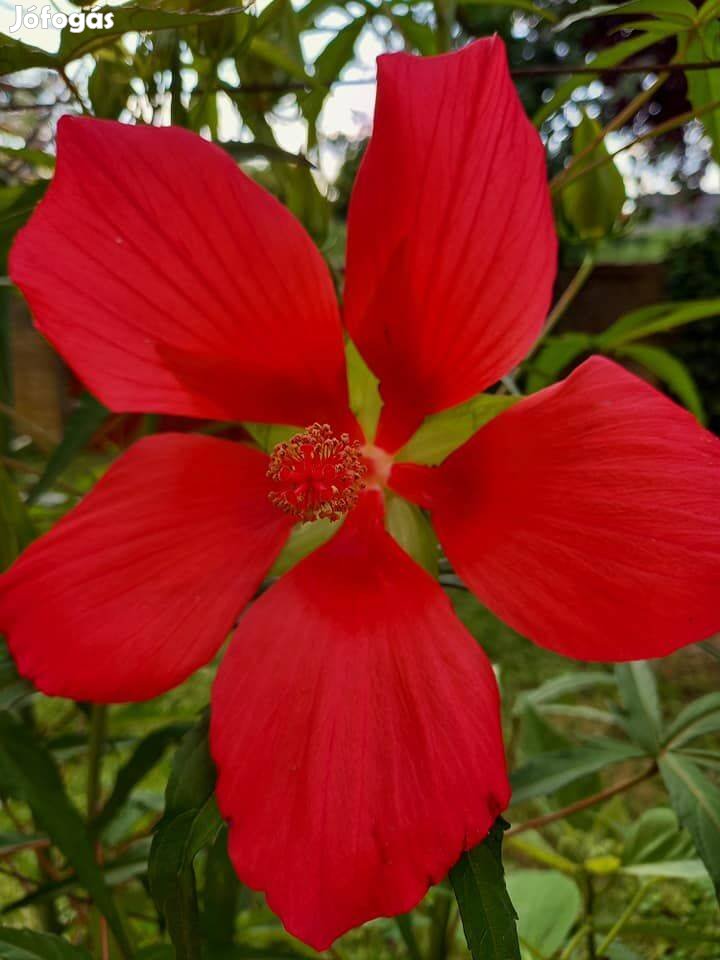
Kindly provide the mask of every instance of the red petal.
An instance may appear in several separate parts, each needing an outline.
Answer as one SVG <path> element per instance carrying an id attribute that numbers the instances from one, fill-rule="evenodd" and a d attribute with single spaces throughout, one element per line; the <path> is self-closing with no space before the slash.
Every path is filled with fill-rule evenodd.
<path id="1" fill-rule="evenodd" d="M 316 420 L 341 420 L 347 408 L 343 342 L 333 285 L 326 265 L 299 223 L 273 197 L 247 177 L 224 151 L 187 131 L 65 117 L 59 122 L 57 174 L 48 194 L 16 242 L 11 255 L 11 277 L 25 293 L 39 327 L 94 393 L 112 409 L 306 425 Z"/>
<path id="2" fill-rule="evenodd" d="M 109 471 L 82 503 L 42 539 L 33 544 L 0 581 L 0 631 L 6 634 L 20 672 L 46 694 L 100 702 L 115 702 L 150 698 L 178 684 L 214 655 L 286 540 L 290 523 L 267 501 L 266 456 L 245 446 L 209 437 L 167 434 L 139 441 Z"/>
<path id="3" fill-rule="evenodd" d="M 231 824 L 230 853 L 241 880 L 268 893 L 269 904 L 292 933 L 321 951 L 347 929 L 377 916 L 398 914 L 415 906 L 431 883 L 439 882 L 463 851 L 480 842 L 509 799 L 499 720 L 498 693 L 490 663 L 456 618 L 439 586 L 407 557 L 384 530 L 376 499 L 368 493 L 333 540 L 302 562 L 247 611 L 221 667 L 213 690 L 211 744 L 219 772 L 217 795 L 221 810 Z"/>
<path id="4" fill-rule="evenodd" d="M 460 52 L 425 59 L 399 53 L 379 58 L 374 132 L 353 192 L 349 221 L 346 305 L 346 325 L 364 357 L 380 380 L 386 405 L 377 441 L 382 446 L 395 450 L 426 415 L 464 401 L 497 380 L 523 358 L 539 332 L 549 304 L 556 265 L 556 245 L 542 143 L 526 117 L 509 74 L 504 47 L 498 37 L 475 42 Z"/>
<path id="5" fill-rule="evenodd" d="M 452 563 L 478 597 L 507 623 L 542 645 L 578 659 L 615 661 L 657 657 L 715 633 L 720 627 L 720 442 L 687 413 L 639 379 L 609 361 L 595 357 L 583 364 L 568 379 L 527 399 L 494 419 L 432 474 L 394 473 L 394 485 L 420 500 L 429 495 L 435 528 Z"/>

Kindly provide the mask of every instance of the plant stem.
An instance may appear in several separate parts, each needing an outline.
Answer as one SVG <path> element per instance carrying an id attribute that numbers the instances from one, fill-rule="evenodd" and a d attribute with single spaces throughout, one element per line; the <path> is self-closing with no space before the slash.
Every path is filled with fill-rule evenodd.
<path id="1" fill-rule="evenodd" d="M 447 954 L 447 939 L 448 925 L 453 901 L 449 893 L 444 887 L 439 887 L 436 893 L 436 898 L 432 912 L 432 922 L 428 952 L 428 960 L 446 960 Z"/>
<path id="2" fill-rule="evenodd" d="M 584 924 L 580 926 L 580 927 L 564 949 L 560 956 L 559 960 L 570 960 L 575 949 L 583 938 L 587 935 L 589 929 L 588 925 Z"/>
<path id="3" fill-rule="evenodd" d="M 450 0 L 434 0 L 434 7 L 436 19 L 436 31 L 435 35 L 436 39 L 437 49 L 439 53 L 448 52 L 451 48 L 452 43 L 451 36 L 451 27 L 454 17 L 454 3 Z"/>
<path id="4" fill-rule="evenodd" d="M 643 771 L 630 778 L 621 781 L 599 792 L 553 812 L 521 823 L 507 831 L 506 837 L 511 837 L 528 830 L 540 828 L 551 823 L 593 806 L 630 789 L 655 775 L 657 771 L 657 765 L 655 761 Z"/>
<path id="5" fill-rule="evenodd" d="M 593 170 L 609 163 L 621 154 L 648 140 L 654 139 L 708 113 L 720 108 L 720 100 L 715 100 L 696 110 L 689 110 L 660 124 L 640 135 L 611 154 L 607 153 L 588 164 L 580 170 L 576 170 L 555 189 L 556 191 L 563 189 Z"/>
<path id="6" fill-rule="evenodd" d="M 638 908 L 650 886 L 654 883 L 654 878 L 652 878 L 641 884 L 625 910 L 610 930 L 598 948 L 598 952 L 602 957 L 606 950 L 617 937 L 628 921 L 634 914 Z"/>
<path id="7" fill-rule="evenodd" d="M 597 954 L 595 944 L 594 917 L 594 891 L 591 874 L 585 874 L 584 878 L 585 914 L 587 924 L 586 937 L 587 950 L 588 960 L 597 960 Z"/>
<path id="8" fill-rule="evenodd" d="M 107 728 L 107 707 L 102 704 L 93 704 L 91 708 L 88 744 L 87 773 L 87 815 L 88 825 L 92 823 L 100 809 L 101 793 L 101 780 L 102 758 Z M 98 913 L 100 952 L 102 960 L 109 960 L 110 951 L 108 926 L 105 917 Z M 98 863 L 102 863 L 103 859 L 102 847 L 99 840 L 96 845 L 96 856 Z"/>
<path id="9" fill-rule="evenodd" d="M 551 311 L 539 338 L 528 358 L 532 355 L 543 340 L 554 328 L 580 292 L 589 278 L 595 266 L 594 252 L 588 249 L 577 271 Z"/>
<path id="10" fill-rule="evenodd" d="M 102 704 L 93 704 L 91 708 L 88 742 L 87 777 L 87 814 L 88 820 L 92 820 L 99 811 L 101 792 L 101 774 L 102 756 L 107 727 L 107 707 Z"/>

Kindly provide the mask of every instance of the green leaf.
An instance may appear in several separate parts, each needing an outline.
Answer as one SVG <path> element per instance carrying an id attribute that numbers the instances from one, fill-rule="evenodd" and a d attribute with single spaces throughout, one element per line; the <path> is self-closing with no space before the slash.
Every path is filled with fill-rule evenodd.
<path id="1" fill-rule="evenodd" d="M 399 31 L 403 38 L 408 49 L 414 49 L 426 57 L 438 53 L 436 32 L 429 23 L 419 21 L 414 17 L 411 9 L 405 14 L 401 14 L 394 11 L 392 6 L 388 4 L 383 8 L 383 12 L 390 18 L 395 29 Z"/>
<path id="2" fill-rule="evenodd" d="M 713 882 L 716 893 L 720 899 L 720 790 L 686 757 L 670 752 L 661 757 L 659 761 L 660 771 L 669 793 L 671 802 L 681 824 L 688 830 Z"/>
<path id="3" fill-rule="evenodd" d="M 541 350 L 528 364 L 527 391 L 531 393 L 544 388 L 555 382 L 563 371 L 580 356 L 592 348 L 593 338 L 588 334 L 577 332 L 571 332 L 547 338 Z"/>
<path id="4" fill-rule="evenodd" d="M 466 938 L 473 960 L 520 960 L 520 950 L 516 925 L 517 916 L 506 887 L 502 857 L 502 844 L 503 834 L 508 825 L 501 817 L 493 825 L 485 841 L 463 855 L 450 872 L 450 878 L 458 904 Z"/>
<path id="5" fill-rule="evenodd" d="M 551 678 L 532 690 L 522 691 L 518 696 L 513 711 L 514 715 L 520 715 L 528 703 L 535 707 L 555 701 L 559 698 L 571 694 L 580 693 L 590 689 L 595 689 L 599 687 L 616 687 L 616 679 L 611 672 L 593 670 L 580 672 L 567 673 Z"/>
<path id="6" fill-rule="evenodd" d="M 439 548 L 429 521 L 418 507 L 399 496 L 389 493 L 386 497 L 386 513 L 385 520 L 387 529 L 403 550 L 434 577 L 438 575 Z"/>
<path id="7" fill-rule="evenodd" d="M 580 913 L 582 906 L 582 898 L 576 883 L 570 878 L 556 870 L 518 870 L 508 874 L 507 879 L 508 892 L 513 903 L 517 905 L 518 915 L 518 933 L 522 944 L 544 957 L 554 956 L 565 942 Z"/>
<path id="8" fill-rule="evenodd" d="M 553 12 L 529 0 L 458 0 L 459 5 L 466 6 L 478 6 L 507 7 L 517 10 L 522 10 L 547 21 L 551 23 L 557 23 L 558 18 Z"/>
<path id="9" fill-rule="evenodd" d="M 48 185 L 48 181 L 39 181 L 29 185 L 0 187 L 0 273 L 8 274 L 7 257 L 16 233 L 28 220 L 39 200 L 43 197 Z M 3 48 L 0 44 L 0 55 Z"/>
<path id="10" fill-rule="evenodd" d="M 686 71 L 688 94 L 692 107 L 696 111 L 720 101 L 720 68 Z M 692 35 L 686 51 L 686 57 L 689 62 L 714 61 L 720 60 L 720 22 L 714 19 Z M 712 143 L 711 153 L 714 160 L 720 164 L 720 105 L 698 117 Z"/>
<path id="11" fill-rule="evenodd" d="M 617 357 L 631 360 L 640 364 L 664 384 L 697 419 L 701 423 L 706 423 L 706 416 L 701 396 L 692 374 L 686 365 L 666 350 L 655 346 L 641 344 L 618 347 L 614 352 Z"/>
<path id="12" fill-rule="evenodd" d="M 338 31 L 321 52 L 314 63 L 314 80 L 317 88 L 300 101 L 302 111 L 309 125 L 310 135 L 310 145 L 315 145 L 315 125 L 333 81 L 338 79 L 343 68 L 353 57 L 355 44 L 368 19 L 363 15 L 352 20 Z"/>
<path id="13" fill-rule="evenodd" d="M 512 773 L 511 780 L 513 787 L 512 804 L 518 804 L 539 796 L 546 796 L 581 778 L 615 764 L 629 760 L 646 756 L 645 752 L 634 745 L 611 740 L 597 740 L 582 746 L 562 750 L 546 752 L 524 764 Z"/>
<path id="14" fill-rule="evenodd" d="M 137 784 L 160 762 L 169 746 L 187 732 L 187 726 L 173 725 L 153 731 L 140 741 L 127 761 L 119 770 L 111 793 L 92 825 L 93 831 L 97 833 L 106 827 L 120 812 Z"/>
<path id="15" fill-rule="evenodd" d="M 267 453 L 271 453 L 274 447 L 279 443 L 287 441 L 295 434 L 302 430 L 302 427 L 289 425 L 275 425 L 259 423 L 244 422 L 243 426 L 252 437 L 261 449 Z"/>
<path id="16" fill-rule="evenodd" d="M 603 51 L 591 62 L 590 66 L 597 67 L 597 73 L 589 74 L 584 73 L 573 76 L 558 87 L 552 98 L 533 115 L 533 122 L 538 128 L 550 117 L 564 105 L 578 87 L 590 84 L 593 79 L 597 79 L 603 71 L 611 67 L 616 66 L 650 46 L 658 43 L 658 32 L 653 31 L 621 42 Z M 677 26 L 667 25 L 664 31 L 665 36 L 670 36 L 679 30 Z M 562 29 L 562 24 L 555 29 Z"/>
<path id="17" fill-rule="evenodd" d="M 67 939 L 53 934 L 37 932 L 33 930 L 4 927 L 0 927 L 0 960 L 91 960 L 90 955 L 84 948 L 71 944 Z"/>
<path id="18" fill-rule="evenodd" d="M 189 960 L 200 957 L 202 940 L 193 860 L 200 850 L 214 842 L 223 825 L 214 797 L 210 797 L 200 809 L 191 809 L 178 814 L 159 828 L 153 840 L 148 867 L 148 880 L 152 897 L 167 923 L 169 933 L 179 960 Z"/>
<path id="19" fill-rule="evenodd" d="M 615 674 L 625 715 L 624 719 L 631 739 L 653 756 L 657 753 L 662 742 L 663 726 L 661 710 L 654 673 L 648 663 L 640 661 L 615 665 Z"/>
<path id="20" fill-rule="evenodd" d="M 89 893 L 98 909 L 103 913 L 124 954 L 131 954 L 130 945 L 101 869 L 96 862 L 94 848 L 82 818 L 67 797 L 57 768 L 49 752 L 35 738 L 32 732 L 26 725 L 17 722 L 7 714 L 0 714 L 0 781 L 4 790 L 27 803 L 39 828 L 47 834 L 64 855 Z"/>
<path id="21" fill-rule="evenodd" d="M 496 416 L 508 409 L 521 398 L 515 396 L 481 394 L 461 404 L 426 418 L 416 433 L 396 455 L 395 462 L 410 462 L 419 464 L 436 465 L 442 462 L 447 456 L 464 443 L 479 429 Z"/>
<path id="22" fill-rule="evenodd" d="M 165 919 L 178 960 L 199 960 L 201 953 L 202 938 L 194 866 L 195 855 L 204 847 L 212 844 L 223 826 L 214 798 L 215 771 L 208 745 L 208 720 L 205 716 L 198 725 L 186 734 L 176 754 L 166 790 L 165 814 L 153 838 L 148 865 L 148 880 L 152 897 Z"/>
<path id="23" fill-rule="evenodd" d="M 0 75 L 34 67 L 59 68 L 84 55 L 112 44 L 122 35 L 129 32 L 151 32 L 180 29 L 230 16 L 245 18 L 250 25 L 250 17 L 238 6 L 216 11 L 177 12 L 148 8 L 133 3 L 118 7 L 97 7 L 92 12 L 95 18 L 112 17 L 112 26 L 101 29 L 89 27 L 75 34 L 66 28 L 62 33 L 60 48 L 55 55 L 8 37 L 0 38 Z M 101 21 L 93 18 L 93 23 Z"/>
<path id="24" fill-rule="evenodd" d="M 691 859 L 653 862 L 634 865 L 622 868 L 620 872 L 626 875 L 642 878 L 648 878 L 653 877 L 669 879 L 679 879 L 695 881 L 705 881 L 710 880 L 708 872 L 702 860 L 695 858 Z"/>
<path id="25" fill-rule="evenodd" d="M 712 692 L 701 697 L 691 703 L 682 710 L 667 730 L 664 742 L 666 746 L 676 748 L 684 745 L 701 736 L 720 731 L 720 693 Z"/>
<path id="26" fill-rule="evenodd" d="M 669 807 L 658 807 L 645 810 L 631 826 L 626 836 L 622 852 L 622 863 L 626 866 L 663 861 L 686 860 L 690 858 L 693 852 L 692 840 L 686 831 L 680 828 L 676 814 Z"/>
<path id="27" fill-rule="evenodd" d="M 633 311 L 626 314 L 595 338 L 596 347 L 604 352 L 640 339 L 668 331 L 691 322 L 720 316 L 720 299 L 710 299 L 684 302 L 656 304 Z"/>
<path id="28" fill-rule="evenodd" d="M 0 464 L 0 572 L 6 570 L 29 543 L 34 539 L 35 533 L 24 504 L 20 498 L 19 493 L 4 467 Z"/>
<path id="29" fill-rule="evenodd" d="M 598 5 L 581 12 L 569 16 L 563 19 L 556 29 L 560 31 L 578 22 L 605 16 L 630 16 L 638 14 L 647 14 L 655 16 L 660 20 L 681 27 L 690 28 L 694 22 L 698 12 L 688 0 L 630 0 L 626 3 Z"/>
<path id="30" fill-rule="evenodd" d="M 363 430 L 365 436 L 370 444 L 374 440 L 382 406 L 382 401 L 379 390 L 379 382 L 352 341 L 348 339 L 346 343 L 346 361 L 347 365 L 350 403 L 350 407 Z"/>
<path id="31" fill-rule="evenodd" d="M 297 59 L 283 47 L 261 36 L 255 35 L 251 41 L 250 46 L 251 53 L 272 66 L 280 69 L 295 79 L 311 86 L 315 83 L 308 75 L 304 64 L 301 59 Z"/>
<path id="32" fill-rule="evenodd" d="M 268 577 L 272 578 L 282 576 L 308 555 L 313 552 L 333 537 L 344 521 L 344 517 L 336 521 L 322 519 L 306 523 L 297 524 L 292 530 L 288 539 L 280 554 L 268 573 Z"/>
<path id="33" fill-rule="evenodd" d="M 609 155 L 603 139 L 584 157 L 576 161 L 572 169 L 580 175 L 562 188 L 560 200 L 564 217 L 577 236 L 584 242 L 597 242 L 611 233 L 621 214 L 626 198 L 624 181 L 614 162 L 608 159 Z M 601 133 L 601 125 L 583 112 L 581 121 L 574 129 L 572 139 L 573 157 L 577 157 L 590 147 Z M 592 166 L 599 161 L 605 161 L 599 166 Z"/>
<path id="34" fill-rule="evenodd" d="M 203 894 L 202 928 L 207 939 L 213 943 L 231 943 L 233 939 L 236 912 L 240 891 L 240 884 L 236 873 L 228 855 L 228 828 L 222 827 L 208 851 Z"/>
<path id="35" fill-rule="evenodd" d="M 86 392 L 79 398 L 76 409 L 71 414 L 66 423 L 62 440 L 52 453 L 46 464 L 45 469 L 32 488 L 28 497 L 28 504 L 36 502 L 37 498 L 49 489 L 80 453 L 109 415 L 108 409 L 90 394 Z"/>
<path id="36" fill-rule="evenodd" d="M 224 141 L 218 143 L 223 149 L 240 162 L 262 158 L 272 162 L 278 162 L 285 163 L 313 168 L 313 164 L 303 154 L 294 154 L 284 150 L 276 144 L 267 144 L 255 140 L 251 142 L 233 141 Z"/>

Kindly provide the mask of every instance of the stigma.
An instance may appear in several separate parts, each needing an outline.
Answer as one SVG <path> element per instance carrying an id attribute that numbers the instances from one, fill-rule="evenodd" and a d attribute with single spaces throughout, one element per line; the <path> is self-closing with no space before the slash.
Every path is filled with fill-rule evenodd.
<path id="1" fill-rule="evenodd" d="M 278 508 L 304 522 L 320 519 L 336 520 L 354 507 L 362 490 L 367 469 L 364 463 L 358 442 L 351 442 L 348 434 L 334 435 L 329 425 L 315 423 L 289 440 L 276 445 L 271 456 L 267 475 L 273 485 L 268 498 Z"/>

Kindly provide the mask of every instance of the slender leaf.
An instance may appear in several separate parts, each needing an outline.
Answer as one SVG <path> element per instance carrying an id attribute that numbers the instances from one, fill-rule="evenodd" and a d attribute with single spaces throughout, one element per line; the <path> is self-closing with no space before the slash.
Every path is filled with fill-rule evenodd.
<path id="1" fill-rule="evenodd" d="M 511 779 L 513 790 L 512 803 L 517 804 L 541 796 L 551 795 L 563 787 L 583 777 L 618 763 L 646 756 L 645 752 L 634 745 L 610 740 L 599 740 L 586 745 L 562 750 L 546 752 L 531 760 L 513 772 Z"/>
<path id="2" fill-rule="evenodd" d="M 426 418 L 410 441 L 396 454 L 395 461 L 432 465 L 438 465 L 452 452 L 464 443 L 478 430 L 492 419 L 513 405 L 519 398 L 515 396 L 480 394 L 466 402 Z"/>
<path id="3" fill-rule="evenodd" d="M 83 820 L 68 798 L 53 759 L 44 746 L 39 743 L 26 725 L 17 722 L 7 714 L 0 714 L 0 780 L 4 791 L 25 801 L 30 807 L 37 824 L 53 841 L 65 856 L 105 917 L 124 953 L 130 954 L 130 946 L 118 913 L 100 868 L 96 862 L 94 849 Z"/>
<path id="4" fill-rule="evenodd" d="M 32 524 L 17 490 L 4 467 L 0 464 L 0 572 L 8 568 L 14 561 L 20 553 L 32 540 L 35 534 Z"/>
<path id="5" fill-rule="evenodd" d="M 0 960 L 90 960 L 90 955 L 84 948 L 72 944 L 65 938 L 49 933 L 43 933 L 32 930 L 0 927 Z"/>
<path id="6" fill-rule="evenodd" d="M 698 768 L 692 761 L 676 753 L 670 752 L 661 757 L 659 763 L 660 771 L 669 793 L 671 802 L 681 823 L 689 832 L 713 882 L 717 894 L 720 899 L 720 790 Z"/>
<path id="7" fill-rule="evenodd" d="M 474 960 L 520 960 L 520 950 L 516 923 L 517 915 L 507 890 L 502 859 L 502 844 L 503 834 L 508 825 L 498 817 L 483 843 L 463 855 L 449 874 L 458 904 L 468 946 Z"/>
<path id="8" fill-rule="evenodd" d="M 530 361 L 528 366 L 527 391 L 531 393 L 543 388 L 555 382 L 567 367 L 583 354 L 591 350 L 593 341 L 589 334 L 577 332 L 572 332 L 548 338 L 539 353 Z"/>
<path id="9" fill-rule="evenodd" d="M 170 744 L 175 743 L 187 730 L 187 726 L 173 725 L 152 732 L 140 741 L 128 760 L 119 770 L 111 793 L 92 825 L 94 831 L 99 832 L 111 822 L 119 813 L 135 787 L 161 760 Z"/>
<path id="10" fill-rule="evenodd" d="M 63 439 L 50 456 L 41 475 L 30 491 L 27 502 L 33 504 L 38 497 L 48 490 L 81 452 L 108 416 L 109 410 L 90 394 L 86 392 L 80 398 L 76 408 L 67 420 L 64 431 Z"/>
<path id="11" fill-rule="evenodd" d="M 665 744 L 674 747 L 682 746 L 692 740 L 704 735 L 720 731 L 720 693 L 712 692 L 697 699 L 683 709 L 666 731 Z"/>
<path id="12" fill-rule="evenodd" d="M 689 99 L 695 112 L 712 104 L 720 101 L 720 67 L 711 69 L 686 72 Z M 693 34 L 686 52 L 688 62 L 713 61 L 720 60 L 720 23 L 716 18 L 704 25 L 702 29 Z M 720 164 L 720 105 L 715 108 L 703 113 L 700 119 L 711 142 L 711 152 L 714 160 Z"/>
<path id="13" fill-rule="evenodd" d="M 629 734 L 634 741 L 652 755 L 657 753 L 662 742 L 663 724 L 657 686 L 652 668 L 646 662 L 638 661 L 616 665 L 615 672 Z"/>
<path id="14" fill-rule="evenodd" d="M 627 313 L 601 334 L 594 339 L 597 348 L 604 351 L 677 328 L 691 322 L 711 318 L 720 317 L 720 299 L 710 299 L 684 302 L 656 304 Z"/>
<path id="15" fill-rule="evenodd" d="M 650 14 L 671 24 L 689 28 L 693 24 L 697 12 L 689 0 L 630 0 L 626 3 L 598 5 L 564 18 L 556 29 L 562 30 L 584 20 L 607 16 L 629 16 L 639 14 Z"/>
<path id="16" fill-rule="evenodd" d="M 632 344 L 615 349 L 615 356 L 634 361 L 640 364 L 661 381 L 701 423 L 706 423 L 706 416 L 700 392 L 688 367 L 668 351 L 658 347 L 644 344 Z"/>

